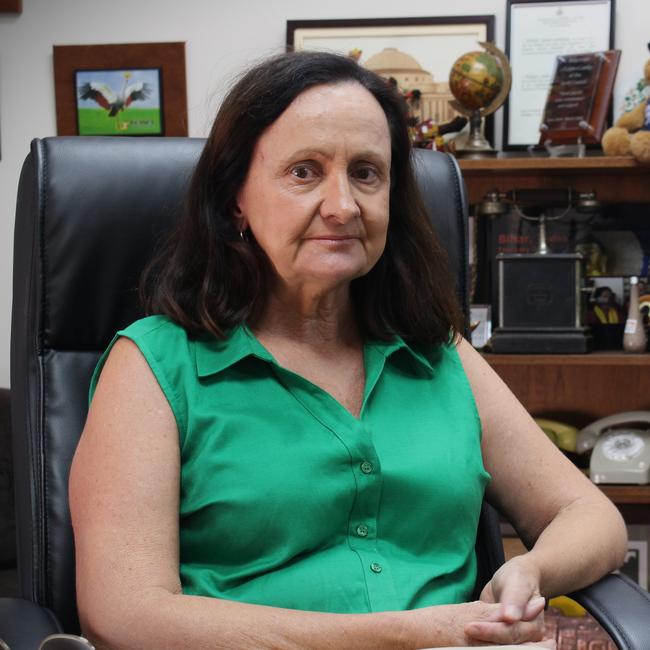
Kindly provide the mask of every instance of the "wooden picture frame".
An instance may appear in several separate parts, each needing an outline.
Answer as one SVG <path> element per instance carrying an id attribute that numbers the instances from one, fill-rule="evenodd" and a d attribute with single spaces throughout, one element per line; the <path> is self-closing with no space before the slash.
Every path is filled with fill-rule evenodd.
<path id="1" fill-rule="evenodd" d="M 161 136 L 188 136 L 185 54 L 185 42 L 164 42 L 153 43 L 54 46 L 53 53 L 55 88 L 57 135 L 78 135 L 78 92 L 74 78 L 78 72 L 89 70 L 107 71 L 114 70 L 134 70 L 154 68 L 160 69 L 163 117 L 162 122 L 164 126 Z"/>
<path id="2" fill-rule="evenodd" d="M 539 129 L 547 95 L 554 71 L 556 57 L 560 55 L 614 50 L 615 0 L 507 0 L 506 15 L 506 54 L 510 60 L 512 71 L 512 83 L 510 93 L 504 105 L 503 149 L 512 151 L 529 149 L 537 146 L 540 138 Z"/>
<path id="3" fill-rule="evenodd" d="M 454 98 L 448 88 L 449 73 L 454 62 L 459 56 L 467 52 L 481 50 L 478 41 L 494 42 L 495 15 L 472 15 L 468 16 L 417 17 L 365 19 L 287 20 L 286 39 L 287 50 L 318 49 L 347 54 L 357 48 L 363 51 L 358 61 L 362 65 L 388 48 L 396 48 L 408 57 L 401 57 L 406 60 L 413 60 L 422 67 L 414 73 L 430 75 L 425 83 L 434 88 L 431 105 L 435 105 L 436 115 L 431 116 L 436 122 L 445 123 L 455 116 L 456 112 L 448 106 L 448 100 Z M 488 140 L 493 141 L 494 127 L 493 115 L 485 119 L 485 133 Z"/>
<path id="4" fill-rule="evenodd" d="M 22 13 L 22 0 L 0 0 L 0 13 Z"/>

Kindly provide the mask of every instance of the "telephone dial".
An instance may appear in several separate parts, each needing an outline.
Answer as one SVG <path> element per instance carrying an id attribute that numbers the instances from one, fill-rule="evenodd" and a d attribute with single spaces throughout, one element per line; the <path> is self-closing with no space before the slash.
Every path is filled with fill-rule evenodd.
<path id="1" fill-rule="evenodd" d="M 650 484 L 650 411 L 631 411 L 617 414 L 600 419 L 581 430 L 578 435 L 575 451 L 582 453 L 592 450 L 589 471 L 590 478 L 595 483 Z"/>

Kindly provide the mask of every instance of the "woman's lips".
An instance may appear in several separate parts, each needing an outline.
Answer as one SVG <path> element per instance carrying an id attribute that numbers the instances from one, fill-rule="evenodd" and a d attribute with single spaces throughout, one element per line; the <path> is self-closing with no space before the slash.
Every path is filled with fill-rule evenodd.
<path id="1" fill-rule="evenodd" d="M 323 235 L 319 236 L 315 236 L 306 238 L 312 240 L 325 241 L 344 241 L 358 239 L 358 236 L 350 235 Z"/>

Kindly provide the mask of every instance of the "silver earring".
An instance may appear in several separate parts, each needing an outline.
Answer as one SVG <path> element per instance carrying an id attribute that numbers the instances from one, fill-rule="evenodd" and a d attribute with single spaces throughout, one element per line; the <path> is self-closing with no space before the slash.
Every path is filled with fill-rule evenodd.
<path id="1" fill-rule="evenodd" d="M 248 241 L 248 238 L 247 231 L 240 230 L 239 233 L 239 235 L 242 241 Z"/>

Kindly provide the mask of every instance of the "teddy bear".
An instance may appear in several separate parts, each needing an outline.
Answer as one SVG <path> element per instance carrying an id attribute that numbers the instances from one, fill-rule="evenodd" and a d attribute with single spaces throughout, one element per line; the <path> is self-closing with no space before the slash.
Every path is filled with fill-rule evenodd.
<path id="1" fill-rule="evenodd" d="M 604 154 L 610 156 L 633 155 L 637 161 L 650 164 L 650 59 L 644 65 L 644 78 L 625 96 L 625 110 L 613 126 L 605 131 L 601 141 Z"/>

